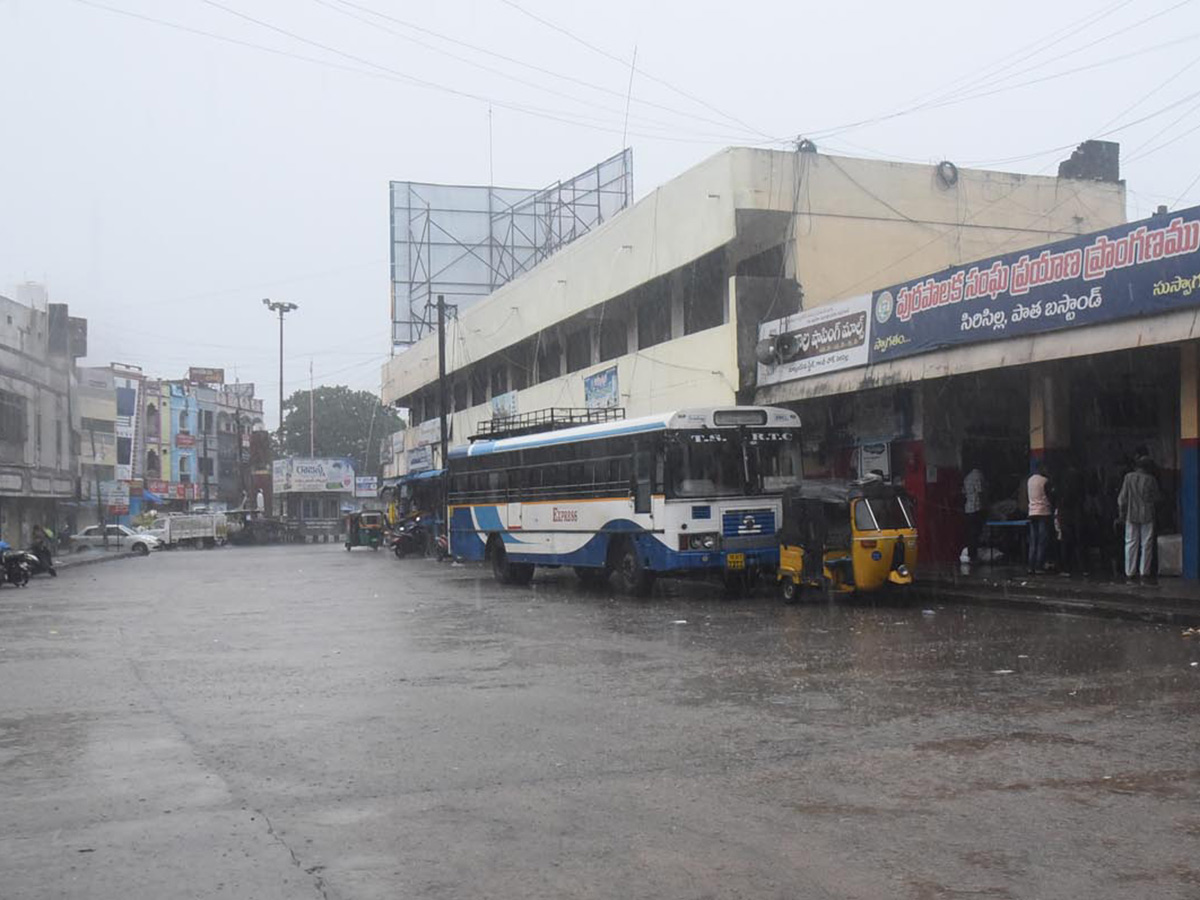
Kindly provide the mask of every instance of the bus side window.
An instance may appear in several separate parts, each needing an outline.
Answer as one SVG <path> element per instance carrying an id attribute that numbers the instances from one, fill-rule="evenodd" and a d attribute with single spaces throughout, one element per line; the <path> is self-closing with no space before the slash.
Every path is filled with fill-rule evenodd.
<path id="1" fill-rule="evenodd" d="M 651 453 L 648 449 L 640 449 L 635 453 L 634 492 L 634 513 L 650 513 L 652 488 L 651 477 L 652 458 Z"/>

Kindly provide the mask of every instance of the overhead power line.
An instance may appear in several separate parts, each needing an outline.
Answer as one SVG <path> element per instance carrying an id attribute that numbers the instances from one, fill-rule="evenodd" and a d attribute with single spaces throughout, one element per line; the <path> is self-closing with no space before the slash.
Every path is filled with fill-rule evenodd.
<path id="1" fill-rule="evenodd" d="M 620 65 L 624 68 L 631 66 L 631 60 L 610 52 L 580 37 L 565 27 L 540 16 L 525 8 L 512 0 L 501 0 L 501 2 L 538 23 L 573 40 L 588 49 Z M 741 119 L 720 109 L 707 101 L 639 67 L 636 72 L 646 79 L 662 85 L 675 93 L 772 142 L 779 142 L 778 138 L 760 130 Z"/>
<path id="2" fill-rule="evenodd" d="M 577 127 L 613 134 L 621 134 L 620 124 L 581 113 L 572 113 L 521 104 L 493 98 L 410 76 L 402 72 L 368 61 L 363 63 L 371 68 L 349 65 L 249 41 L 108 5 L 97 0 L 72 0 L 81 5 L 222 42 L 338 70 L 441 92 L 505 108 L 518 113 Z M 738 142 L 736 137 L 720 141 L 679 136 L 677 128 L 668 133 L 657 133 L 645 130 L 629 131 L 633 135 L 666 142 L 711 145 L 715 143 Z M 334 49 L 329 51 L 350 58 L 355 57 Z M 309 41 L 296 37 L 303 42 Z"/>
<path id="3" fill-rule="evenodd" d="M 351 8 L 398 26 L 531 71 L 567 82 L 623 100 L 626 95 L 621 91 L 481 46 L 434 30 L 352 0 L 314 0 L 325 7 L 332 2 L 342 7 Z M 634 97 L 632 103 L 719 127 L 729 128 L 729 120 L 712 118 L 646 99 Z M 399 33 L 376 22 L 353 16 L 374 27 L 455 59 L 483 68 L 476 62 L 454 54 L 430 44 Z M 748 134 L 758 135 L 757 131 L 749 130 Z"/>

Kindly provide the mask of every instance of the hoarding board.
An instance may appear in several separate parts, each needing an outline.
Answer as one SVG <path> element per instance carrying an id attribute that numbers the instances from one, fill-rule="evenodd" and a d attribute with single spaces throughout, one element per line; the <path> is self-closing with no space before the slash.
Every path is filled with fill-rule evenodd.
<path id="1" fill-rule="evenodd" d="M 517 391 L 514 390 L 495 396 L 491 400 L 491 412 L 493 417 L 498 418 L 505 418 L 515 416 L 518 410 L 517 401 Z"/>
<path id="2" fill-rule="evenodd" d="M 585 406 L 590 409 L 619 407 L 620 403 L 618 379 L 618 371 L 616 366 L 611 366 L 584 378 Z"/>
<path id="3" fill-rule="evenodd" d="M 867 364 L 871 337 L 871 295 L 862 295 L 851 299 L 806 310 L 778 320 L 762 323 L 759 332 L 760 341 L 778 338 L 777 346 L 780 351 L 774 364 L 758 363 L 758 385 L 769 385 Z"/>
<path id="4" fill-rule="evenodd" d="M 223 368 L 201 367 L 190 367 L 188 371 L 188 381 L 195 384 L 218 385 L 224 384 L 225 374 Z"/>
<path id="5" fill-rule="evenodd" d="M 906 357 L 952 346 L 1067 329 L 1200 306 L 1200 207 L 1157 216 L 1071 239 L 978 261 L 873 293 L 870 363 Z"/>
<path id="6" fill-rule="evenodd" d="M 355 488 L 355 475 L 350 460 L 341 459 L 291 458 L 274 462 L 274 493 L 305 492 L 338 492 L 353 493 Z"/>

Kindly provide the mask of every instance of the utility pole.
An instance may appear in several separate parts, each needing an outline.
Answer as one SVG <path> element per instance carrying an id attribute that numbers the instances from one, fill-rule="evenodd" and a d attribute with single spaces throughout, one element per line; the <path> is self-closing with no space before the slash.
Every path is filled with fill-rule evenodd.
<path id="1" fill-rule="evenodd" d="M 445 295 L 439 294 L 437 298 L 439 389 L 440 449 L 440 464 L 443 471 L 442 480 L 440 519 L 447 515 L 448 493 L 448 422 L 447 418 L 448 402 L 448 387 L 446 374 Z M 443 521 L 443 532 L 448 527 L 448 521 Z"/>
<path id="2" fill-rule="evenodd" d="M 263 298 L 262 302 L 270 311 L 278 312 L 279 322 L 279 426 L 278 435 L 281 440 L 284 417 L 283 403 L 284 393 L 283 362 L 284 340 L 284 314 L 298 309 L 298 305 L 288 302 L 272 301 L 268 298 Z"/>
<path id="3" fill-rule="evenodd" d="M 310 436 L 310 457 L 315 457 L 315 412 L 314 397 L 313 374 L 313 365 L 311 357 L 310 358 Z"/>

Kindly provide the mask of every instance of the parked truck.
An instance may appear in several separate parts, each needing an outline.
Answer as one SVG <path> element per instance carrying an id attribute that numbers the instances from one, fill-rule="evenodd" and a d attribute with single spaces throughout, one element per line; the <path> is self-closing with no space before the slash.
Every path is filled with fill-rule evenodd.
<path id="1" fill-rule="evenodd" d="M 146 531 L 160 540 L 164 548 L 171 549 L 181 546 L 203 547 L 210 548 L 225 542 L 227 535 L 227 526 L 226 517 L 222 514 L 175 514 L 158 518 Z"/>

